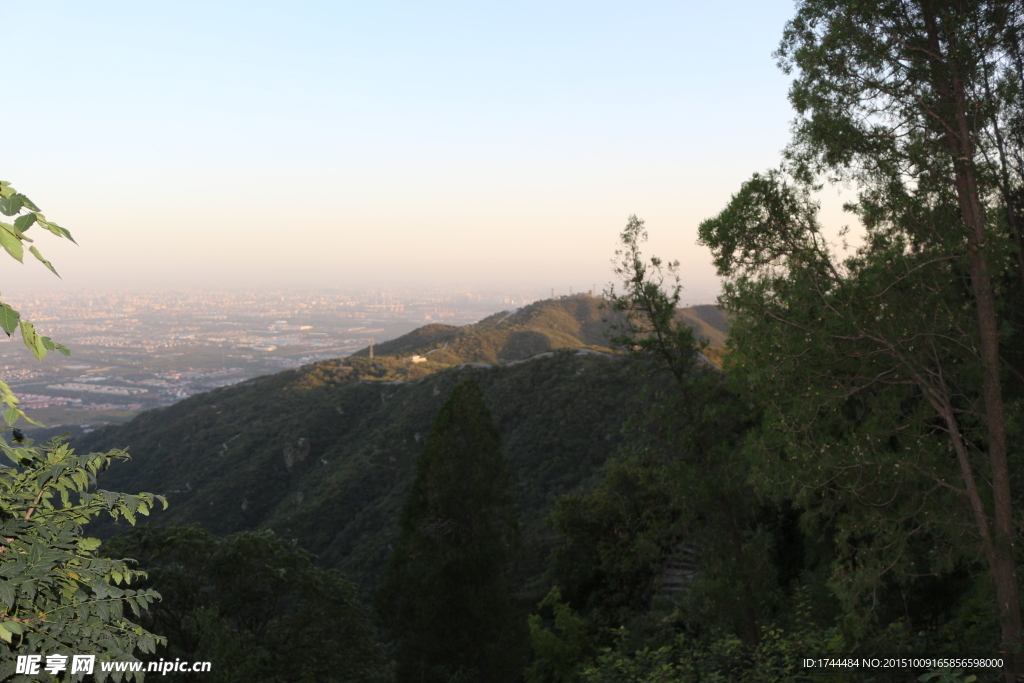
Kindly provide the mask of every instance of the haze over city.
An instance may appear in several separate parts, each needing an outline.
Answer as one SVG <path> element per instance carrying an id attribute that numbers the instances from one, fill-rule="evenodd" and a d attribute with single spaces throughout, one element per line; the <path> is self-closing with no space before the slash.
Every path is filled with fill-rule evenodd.
<path id="1" fill-rule="evenodd" d="M 74 349 L 70 358 L 54 352 L 38 363 L 22 346 L 20 336 L 0 336 L 0 372 L 35 418 L 51 427 L 76 425 L 86 431 L 97 425 L 128 420 L 142 410 L 168 405 L 193 395 L 263 375 L 344 356 L 432 323 L 466 326 L 498 310 L 516 310 L 536 299 L 535 291 L 510 292 L 421 287 L 414 289 L 295 289 L 215 290 L 196 288 L 85 289 L 79 292 L 23 292 L 22 309 L 33 311 L 33 320 L 40 330 Z"/>
<path id="2" fill-rule="evenodd" d="M 417 286 L 528 287 L 564 292 L 607 285 L 618 234 L 631 213 L 646 219 L 651 235 L 648 252 L 679 261 L 689 303 L 711 303 L 719 289 L 708 251 L 695 245 L 697 224 L 720 210 L 749 174 L 774 166 L 788 138 L 787 80 L 770 56 L 792 7 L 789 2 L 737 2 L 727 8 L 690 2 L 485 4 L 464 2 L 304 3 L 35 3 L 5 2 L 8 66 L 22 89 L 7 97 L 4 177 L 74 235 L 80 247 L 44 237 L 37 243 L 65 279 L 59 281 L 34 262 L 8 272 L 3 288 L 79 292 L 84 287 L 364 287 Z"/>

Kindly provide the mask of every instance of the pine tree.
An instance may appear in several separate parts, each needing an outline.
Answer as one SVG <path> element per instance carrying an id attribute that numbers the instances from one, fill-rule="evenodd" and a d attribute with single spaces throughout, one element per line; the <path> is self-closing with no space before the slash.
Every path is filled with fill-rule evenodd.
<path id="1" fill-rule="evenodd" d="M 510 477 L 500 446 L 500 438 L 478 384 L 472 378 L 456 386 L 438 413 L 417 464 L 417 474 L 401 514 L 399 539 L 376 599 L 379 613 L 395 639 L 398 681 L 502 681 L 518 679 L 525 628 L 513 605 L 509 568 L 518 548 L 518 526 L 512 509 L 513 491 Z"/>

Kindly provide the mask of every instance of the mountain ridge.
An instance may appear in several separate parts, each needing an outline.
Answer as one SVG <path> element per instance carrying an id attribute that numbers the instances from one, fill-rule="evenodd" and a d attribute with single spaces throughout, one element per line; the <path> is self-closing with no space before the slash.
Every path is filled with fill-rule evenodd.
<path id="1" fill-rule="evenodd" d="M 437 409 L 451 390 L 468 373 L 476 378 L 494 415 L 517 490 L 516 507 L 527 543 L 524 577 L 539 573 L 552 537 L 544 522 L 556 498 L 591 482 L 622 441 L 621 426 L 651 400 L 642 390 L 649 381 L 627 356 L 584 341 L 596 341 L 598 302 L 558 300 L 483 319 L 471 333 L 455 338 L 451 326 L 438 326 L 394 340 L 398 355 L 350 357 L 321 362 L 215 390 L 138 416 L 128 423 L 75 438 L 75 449 L 103 450 L 128 446 L 133 459 L 103 473 L 102 486 L 111 490 L 155 492 L 169 497 L 170 509 L 153 515 L 152 523 L 199 524 L 220 535 L 251 529 L 271 529 L 317 555 L 322 564 L 340 569 L 367 590 L 373 589 L 395 537 L 398 513 L 415 471 L 415 461 Z M 413 363 L 404 355 L 425 342 L 441 346 L 442 359 Z M 531 346 L 512 333 L 533 333 Z M 107 536 L 119 530 L 109 525 L 94 532 Z M 574 346 L 550 348 L 561 339 Z"/>
<path id="2" fill-rule="evenodd" d="M 535 302 L 516 310 L 497 312 L 473 324 L 459 327 L 436 323 L 427 325 L 397 338 L 374 346 L 375 356 L 403 355 L 418 355 L 437 364 L 451 366 L 467 362 L 506 362 L 542 352 L 563 348 L 589 347 L 608 350 L 608 337 L 611 326 L 621 322 L 622 315 L 611 310 L 605 299 L 583 293 Z M 701 305 L 678 310 L 678 318 L 693 330 L 696 338 L 706 340 L 710 348 L 724 348 L 728 329 L 728 320 L 724 313 L 715 305 Z M 370 357 L 368 347 L 352 353 L 350 357 Z"/>

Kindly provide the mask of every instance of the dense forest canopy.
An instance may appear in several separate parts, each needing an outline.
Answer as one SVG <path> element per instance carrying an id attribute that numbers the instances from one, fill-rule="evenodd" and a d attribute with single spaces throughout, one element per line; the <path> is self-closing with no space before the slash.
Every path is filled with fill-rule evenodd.
<path id="1" fill-rule="evenodd" d="M 776 500 L 793 500 L 809 528 L 817 522 L 833 526 L 838 554 L 828 585 L 850 614 L 867 621 L 880 605 L 879 587 L 888 581 L 907 590 L 917 582 L 966 572 L 977 575 L 976 599 L 988 592 L 989 619 L 999 623 L 1001 646 L 1018 652 L 1021 624 L 1018 584 L 1020 468 L 1022 256 L 1020 191 L 1023 179 L 1021 7 L 1014 2 L 801 2 L 777 53 L 782 68 L 795 76 L 789 96 L 798 114 L 781 169 L 751 177 L 723 212 L 700 227 L 727 284 L 722 302 L 735 315 L 727 373 L 764 411 L 763 420 L 747 442 L 753 482 Z M 857 201 L 846 206 L 864 226 L 863 245 L 843 260 L 823 240 L 812 195 L 822 182 L 850 181 L 857 189 Z M 1023 670 L 1018 654 L 1006 666 L 1007 681 Z"/>

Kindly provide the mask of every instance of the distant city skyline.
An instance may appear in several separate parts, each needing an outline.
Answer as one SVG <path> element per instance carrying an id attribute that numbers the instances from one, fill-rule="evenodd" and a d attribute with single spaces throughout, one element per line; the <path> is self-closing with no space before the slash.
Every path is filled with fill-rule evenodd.
<path id="1" fill-rule="evenodd" d="M 313 287 L 465 286 L 477 288 L 528 287 L 562 293 L 605 287 L 613 278 L 610 264 L 620 231 L 632 213 L 645 219 L 651 235 L 647 253 L 680 260 L 685 302 L 711 303 L 719 287 L 707 250 L 695 245 L 698 222 L 717 213 L 750 174 L 776 165 L 789 136 L 788 80 L 771 58 L 793 6 L 790 2 L 737 2 L 721 6 L 690 2 L 359 3 L 206 1 L 90 4 L 17 0 L 5 4 L 8 67 L 23 91 L 8 96 L 4 161 L 0 175 L 41 205 L 49 218 L 72 230 L 80 248 L 40 234 L 37 244 L 65 279 L 57 281 L 36 262 L 8 270 L 0 289 L 31 288 L 73 292 L 88 286 Z"/>

